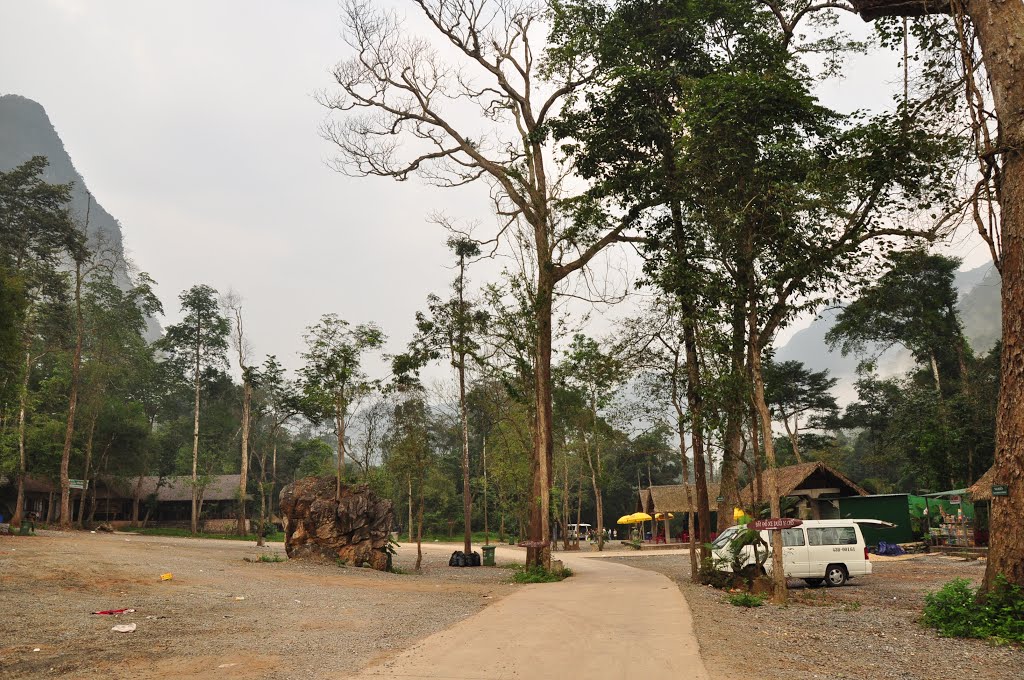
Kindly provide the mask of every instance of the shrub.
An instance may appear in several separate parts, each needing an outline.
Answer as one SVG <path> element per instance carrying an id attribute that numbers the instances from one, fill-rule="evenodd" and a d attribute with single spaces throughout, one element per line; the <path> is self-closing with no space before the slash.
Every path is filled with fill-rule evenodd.
<path id="1" fill-rule="evenodd" d="M 270 563 L 275 563 L 287 561 L 285 557 L 279 554 L 275 553 L 265 553 L 259 555 L 258 560 L 259 562 Z"/>
<path id="2" fill-rule="evenodd" d="M 1015 642 L 1024 643 L 1024 588 L 1011 584 L 1000 574 L 996 578 L 993 588 L 985 594 L 975 590 L 967 579 L 956 579 L 948 583 L 938 591 L 927 595 L 922 620 L 924 624 L 938 630 L 939 634 L 946 637 L 987 638 L 1000 642 Z"/>
<path id="3" fill-rule="evenodd" d="M 560 570 L 549 571 L 537 566 L 527 567 L 518 564 L 513 566 L 514 572 L 512 577 L 512 581 L 518 583 L 545 583 L 561 581 L 572 575 L 571 569 L 564 567 Z"/>
<path id="4" fill-rule="evenodd" d="M 746 592 L 733 593 L 726 596 L 726 601 L 735 606 L 740 606 L 749 608 L 762 606 L 765 600 L 765 596 L 756 595 Z"/>

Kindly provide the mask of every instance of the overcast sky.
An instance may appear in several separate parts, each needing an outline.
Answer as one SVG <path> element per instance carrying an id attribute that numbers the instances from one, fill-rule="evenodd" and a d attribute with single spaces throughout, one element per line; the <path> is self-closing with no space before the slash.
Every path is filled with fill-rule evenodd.
<path id="1" fill-rule="evenodd" d="M 126 246 L 139 268 L 155 277 L 171 323 L 178 318 L 176 294 L 196 283 L 207 283 L 223 291 L 233 287 L 245 298 L 248 330 L 257 354 L 276 353 L 285 364 L 295 368 L 303 329 L 326 311 L 354 322 L 377 321 L 392 338 L 391 349 L 399 350 L 412 332 L 413 315 L 430 291 L 442 291 L 450 279 L 443 230 L 427 221 L 433 211 L 492 225 L 484 186 L 448 192 L 411 181 L 345 178 L 326 167 L 332 149 L 316 132 L 326 113 L 312 98 L 316 90 L 331 87 L 330 68 L 345 56 L 337 0 L 173 0 L 0 0 L 0 92 L 22 95 L 41 102 L 96 199 L 121 222 Z M 820 92 L 827 103 L 843 108 L 888 106 L 897 74 L 894 56 L 887 53 L 858 58 L 844 81 L 831 83 Z M 984 262 L 986 252 L 971 238 L 955 247 L 974 267 Z M 864 32 L 860 19 L 850 18 L 851 29 Z M 377 0 L 402 7 L 410 2 Z"/>

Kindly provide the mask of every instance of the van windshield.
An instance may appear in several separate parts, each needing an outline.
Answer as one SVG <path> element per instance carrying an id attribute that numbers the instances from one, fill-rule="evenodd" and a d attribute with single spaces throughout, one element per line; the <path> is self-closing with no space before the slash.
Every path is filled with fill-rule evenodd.
<path id="1" fill-rule="evenodd" d="M 721 548 L 727 545 L 737 533 L 740 527 L 734 526 L 728 528 L 721 534 L 717 538 L 712 544 L 712 548 L 715 549 Z"/>

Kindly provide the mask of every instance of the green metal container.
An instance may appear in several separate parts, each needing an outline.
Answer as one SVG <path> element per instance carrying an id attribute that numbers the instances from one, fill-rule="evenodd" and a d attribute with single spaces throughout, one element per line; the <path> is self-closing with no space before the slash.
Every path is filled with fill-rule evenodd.
<path id="1" fill-rule="evenodd" d="M 495 566 L 495 552 L 496 546 L 492 545 L 481 546 L 483 561 L 482 562 L 483 566 Z"/>

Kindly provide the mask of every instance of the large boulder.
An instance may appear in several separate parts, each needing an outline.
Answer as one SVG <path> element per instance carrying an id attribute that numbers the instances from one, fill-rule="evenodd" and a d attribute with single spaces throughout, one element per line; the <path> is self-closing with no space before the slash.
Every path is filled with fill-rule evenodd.
<path id="1" fill-rule="evenodd" d="M 369 566 L 378 570 L 388 570 L 390 566 L 388 544 L 394 519 L 393 503 L 389 500 L 381 499 L 365 485 L 342 485 L 340 500 L 336 494 L 336 479 L 332 476 L 303 478 L 287 486 L 280 492 L 280 511 L 287 521 L 285 547 L 289 558 L 337 559 L 356 566 Z"/>

